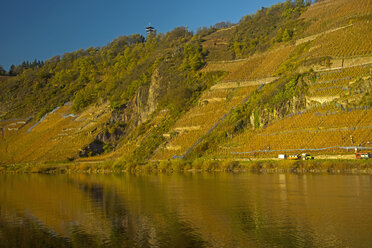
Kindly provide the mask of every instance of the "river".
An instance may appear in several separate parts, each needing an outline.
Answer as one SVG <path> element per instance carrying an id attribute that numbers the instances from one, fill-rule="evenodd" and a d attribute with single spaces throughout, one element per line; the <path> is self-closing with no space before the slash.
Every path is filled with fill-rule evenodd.
<path id="1" fill-rule="evenodd" d="M 101 175 L 78 174 L 74 175 L 14 175 L 4 174 L 0 175 L 0 247 L 181 247 L 372 247 L 372 175 L 316 175 L 233 173 L 181 173 L 183 174 Z"/>

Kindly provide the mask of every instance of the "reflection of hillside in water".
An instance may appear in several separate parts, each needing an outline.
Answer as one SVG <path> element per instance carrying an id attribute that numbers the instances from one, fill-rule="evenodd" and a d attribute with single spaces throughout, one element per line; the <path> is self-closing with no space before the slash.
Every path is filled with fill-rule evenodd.
<path id="1" fill-rule="evenodd" d="M 344 240 L 352 239 L 344 225 L 355 226 L 358 220 L 351 216 L 344 216 L 345 209 L 354 208 L 365 208 L 369 203 L 361 201 L 357 207 L 354 202 L 349 202 L 342 198 L 327 198 L 338 194 L 354 195 L 355 188 L 364 192 L 357 181 L 349 181 L 344 185 L 344 177 L 321 177 L 286 175 L 270 175 L 194 174 L 174 175 L 170 176 L 162 175 L 153 175 L 114 177 L 86 177 L 87 183 L 101 183 L 105 188 L 114 187 L 122 198 L 127 200 L 127 207 L 131 219 L 137 222 L 133 225 L 136 233 L 150 233 L 151 241 L 161 245 L 165 229 L 165 236 L 169 235 L 169 230 L 175 229 L 170 223 L 181 222 L 188 226 L 192 236 L 200 238 L 207 244 L 213 247 L 224 247 L 253 245 L 258 246 L 281 244 L 292 246 L 300 246 L 304 244 L 343 244 Z M 368 224 L 361 232 L 361 239 L 368 239 Z M 175 232 L 175 236 L 179 238 L 183 235 Z M 324 226 L 324 222 L 333 224 Z"/>
<path id="2" fill-rule="evenodd" d="M 2 209 L 7 212 L 2 212 L 1 215 L 7 217 L 12 216 L 23 221 L 33 223 L 34 226 L 39 226 L 47 230 L 51 233 L 63 237 L 69 237 L 71 233 L 80 234 L 86 233 L 97 236 L 101 239 L 107 238 L 109 233 L 109 224 L 104 217 L 96 213 L 100 211 L 100 207 L 95 205 L 93 201 L 90 200 L 89 196 L 85 194 L 67 177 L 36 175 L 27 176 L 21 175 L 15 176 L 2 176 L 0 180 L 7 187 L 0 187 L 0 198 Z"/>
<path id="3" fill-rule="evenodd" d="M 371 182 L 369 176 L 322 176 L 279 174 L 281 175 L 227 174 L 189 174 L 177 175 L 126 175 L 114 176 L 92 175 L 54 176 L 5 176 L 0 179 L 7 187 L 0 187 L 0 205 L 1 209 L 0 234 L 8 232 L 17 233 L 13 224 L 18 223 L 19 231 L 26 237 L 38 232 L 41 239 L 57 239 L 63 237 L 61 243 L 72 244 L 88 242 L 90 246 L 135 247 L 268 247 L 276 246 L 293 247 L 330 245 L 343 246 L 354 242 L 364 244 L 370 242 L 368 232 L 372 218 L 366 211 L 371 208 Z"/>

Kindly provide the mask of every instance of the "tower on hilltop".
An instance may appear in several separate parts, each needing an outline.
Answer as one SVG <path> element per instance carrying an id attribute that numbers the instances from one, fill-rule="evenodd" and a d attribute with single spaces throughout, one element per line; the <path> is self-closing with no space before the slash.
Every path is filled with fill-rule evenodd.
<path id="1" fill-rule="evenodd" d="M 150 25 L 146 27 L 146 31 L 147 35 L 149 35 L 155 31 L 155 28 L 151 26 L 151 23 L 148 24 Z"/>

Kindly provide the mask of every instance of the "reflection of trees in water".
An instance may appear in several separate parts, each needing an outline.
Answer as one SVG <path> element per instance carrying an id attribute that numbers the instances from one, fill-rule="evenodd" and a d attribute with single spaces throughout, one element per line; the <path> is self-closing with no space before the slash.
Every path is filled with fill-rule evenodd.
<path id="1" fill-rule="evenodd" d="M 46 239 L 46 244 L 56 239 L 54 247 L 68 247 L 72 245 L 76 247 L 122 247 L 294 247 L 319 246 L 326 243 L 342 246 L 344 238 L 340 234 L 345 228 L 336 226 L 330 231 L 322 232 L 325 226 L 318 222 L 330 205 L 337 205 L 339 198 L 327 202 L 327 209 L 320 207 L 330 194 L 322 187 L 337 184 L 336 177 L 314 178 L 310 176 L 284 175 L 237 175 L 226 173 L 211 174 L 153 175 L 81 175 L 59 176 L 35 176 L 15 177 L 10 182 L 8 191 L 0 187 L 0 218 L 10 209 L 28 208 L 28 214 L 10 221 L 0 221 L 0 241 L 4 242 L 3 237 L 8 233 L 14 237 L 12 242 L 16 242 L 16 234 L 22 231 L 22 241 L 34 244 L 33 233 L 41 239 Z M 27 196 L 31 192 L 39 192 L 34 196 Z M 345 223 L 337 219 L 333 223 Z M 351 186 L 349 194 L 353 193 Z M 67 233 L 62 232 L 67 228 Z"/>
<path id="2" fill-rule="evenodd" d="M 17 216 L 17 219 L 21 217 L 22 221 L 9 222 L 9 220 L 4 219 L 2 215 L 0 215 L 0 247 L 14 248 L 23 247 L 72 247 L 71 242 L 65 238 L 58 236 L 51 232 L 48 228 L 44 227 L 32 220 L 24 216 Z"/>
<path id="3" fill-rule="evenodd" d="M 88 197 L 81 193 L 81 191 L 68 182 L 67 177 L 63 176 L 29 175 L 19 175 L 15 176 L 5 176 L 1 177 L 1 182 L 7 187 L 0 187 L 0 203 L 4 209 L 11 210 L 16 210 L 21 217 L 26 216 L 36 223 L 42 225 L 45 230 L 65 238 L 71 238 L 71 230 L 77 226 L 85 231 L 75 232 L 75 234 L 85 233 L 97 236 L 97 240 L 104 240 L 109 232 L 109 225 L 105 218 L 99 215 L 91 214 L 94 207 L 91 203 Z M 14 211 L 10 214 L 14 215 Z M 10 215 L 8 212 L 4 214 Z"/>
<path id="4" fill-rule="evenodd" d="M 200 247 L 205 246 L 220 247 L 243 246 L 250 245 L 257 246 L 282 243 L 287 245 L 296 244 L 296 233 L 277 227 L 268 227 L 272 216 L 266 216 L 260 209 L 250 208 L 251 202 L 257 201 L 255 194 L 251 194 L 249 188 L 242 197 L 235 197 L 232 193 L 239 182 L 229 175 L 216 177 L 212 175 L 193 175 L 171 176 L 161 175 L 125 176 L 114 177 L 88 177 L 84 178 L 86 185 L 82 188 L 94 199 L 104 199 L 105 217 L 112 222 L 112 239 L 131 243 L 135 246 L 142 247 L 149 247 L 153 245 L 159 245 L 163 247 Z M 245 206 L 239 210 L 230 210 L 236 206 Z M 103 196 L 96 197 L 97 192 L 102 192 Z"/>
<path id="5" fill-rule="evenodd" d="M 313 237 L 308 233 L 297 230 L 293 228 L 293 223 L 288 219 L 287 229 L 280 226 L 276 225 L 267 217 L 269 216 L 264 216 L 264 213 L 255 213 L 248 211 L 244 210 L 240 210 L 236 215 L 237 223 L 237 229 L 241 231 L 241 235 L 242 239 L 246 239 L 246 243 L 252 243 L 256 247 L 314 247 Z"/>
<path id="6" fill-rule="evenodd" d="M 154 182 L 142 177 L 125 177 L 127 176 L 109 177 L 92 176 L 75 178 L 72 181 L 78 188 L 91 197 L 94 205 L 102 210 L 102 215 L 111 223 L 108 241 L 112 247 L 204 247 L 208 245 L 193 228 L 190 224 L 180 219 L 178 215 L 171 211 L 167 205 L 166 196 L 162 192 L 157 189 L 158 182 Z M 156 210 L 154 207 L 155 202 Z"/>

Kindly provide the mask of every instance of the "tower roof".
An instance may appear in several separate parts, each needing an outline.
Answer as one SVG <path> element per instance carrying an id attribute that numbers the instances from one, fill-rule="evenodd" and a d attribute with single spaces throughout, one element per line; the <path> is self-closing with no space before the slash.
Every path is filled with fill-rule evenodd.
<path id="1" fill-rule="evenodd" d="M 149 34 L 155 31 L 155 28 L 151 26 L 147 26 L 146 29 L 146 33 Z"/>

